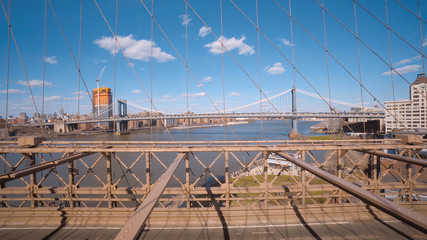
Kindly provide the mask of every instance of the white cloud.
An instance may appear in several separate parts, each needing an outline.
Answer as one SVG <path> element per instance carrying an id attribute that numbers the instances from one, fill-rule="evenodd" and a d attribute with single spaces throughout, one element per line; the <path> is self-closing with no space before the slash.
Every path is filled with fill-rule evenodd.
<path id="1" fill-rule="evenodd" d="M 57 64 L 58 63 L 56 57 L 57 56 L 52 56 L 50 57 L 46 57 L 45 60 L 47 63 L 53 64 Z"/>
<path id="2" fill-rule="evenodd" d="M 134 94 L 141 93 L 141 90 L 139 89 L 135 89 L 130 92 Z"/>
<path id="3" fill-rule="evenodd" d="M 170 95 L 163 95 L 162 98 L 165 99 L 169 99 L 173 97 Z"/>
<path id="4" fill-rule="evenodd" d="M 203 37 L 204 37 L 210 33 L 210 28 L 206 27 L 207 26 L 202 26 L 199 30 L 198 36 Z"/>
<path id="5" fill-rule="evenodd" d="M 184 25 L 186 25 L 190 23 L 192 19 L 189 14 L 185 15 L 187 14 L 181 14 L 183 15 L 179 15 L 180 21 L 181 19 L 181 24 Z"/>
<path id="6" fill-rule="evenodd" d="M 30 80 L 29 82 L 31 87 L 39 87 L 43 86 L 43 82 L 42 80 L 34 79 L 35 80 Z M 17 84 L 25 86 L 28 86 L 27 81 L 25 81 L 21 80 L 17 82 Z M 48 81 L 45 81 L 44 85 L 47 86 L 52 86 L 52 83 Z"/>
<path id="7" fill-rule="evenodd" d="M 117 39 L 126 55 L 131 59 L 141 60 L 146 62 L 150 60 L 151 54 L 151 41 L 143 39 L 139 40 L 135 39 L 131 33 L 130 35 L 126 36 L 118 36 Z M 101 48 L 108 50 L 112 54 L 114 54 L 115 46 L 115 42 L 113 37 L 108 37 L 104 36 L 98 39 L 93 42 Z M 156 47 L 156 45 L 153 41 L 153 57 L 159 62 L 167 62 L 176 58 L 171 55 L 162 51 L 160 47 Z M 117 47 L 116 51 L 120 51 L 119 47 Z"/>
<path id="8" fill-rule="evenodd" d="M 208 76 L 204 78 L 200 81 L 203 83 L 211 82 L 212 81 L 212 77 L 210 76 Z"/>
<path id="9" fill-rule="evenodd" d="M 231 51 L 235 49 L 238 49 L 238 54 L 242 55 L 245 54 L 249 54 L 251 55 L 255 53 L 254 48 L 253 46 L 250 46 L 245 43 L 244 42 L 246 38 L 247 37 L 243 36 L 239 39 L 234 38 L 236 37 L 228 38 L 224 37 L 223 39 L 224 47 L 228 49 L 228 51 Z M 203 46 L 209 48 L 209 52 L 213 53 L 214 54 L 218 54 L 222 53 L 222 47 L 220 41 L 216 41 L 212 42 Z M 220 35 L 219 40 L 221 40 L 221 36 Z"/>
<path id="10" fill-rule="evenodd" d="M 425 47 L 423 46 L 427 46 L 427 36 L 423 41 L 423 42 L 422 46 Z"/>
<path id="11" fill-rule="evenodd" d="M 81 92 L 76 91 L 72 93 L 74 94 L 72 95 L 80 95 L 78 94 L 83 95 L 86 93 L 82 91 L 79 91 Z"/>
<path id="12" fill-rule="evenodd" d="M 199 88 L 204 86 L 205 85 L 201 83 L 196 86 L 199 87 Z"/>
<path id="13" fill-rule="evenodd" d="M 421 56 L 417 56 L 413 57 L 400 60 L 399 62 L 395 63 L 395 67 L 396 66 L 407 64 L 413 62 L 413 61 L 421 59 Z"/>
<path id="14" fill-rule="evenodd" d="M 408 73 L 417 72 L 421 70 L 422 66 L 420 65 L 409 65 L 402 67 L 394 69 L 400 74 L 404 74 Z M 385 71 L 387 72 L 383 72 L 382 75 L 390 76 L 391 75 L 390 71 Z M 393 74 L 397 74 L 397 73 L 393 71 Z"/>
<path id="15" fill-rule="evenodd" d="M 232 93 L 228 94 L 228 96 L 233 97 L 241 96 L 240 95 L 240 93 L 236 92 L 230 92 Z"/>
<path id="16" fill-rule="evenodd" d="M 62 100 L 64 99 L 60 96 L 56 95 L 57 96 L 47 96 L 45 97 L 45 101 L 55 101 Z"/>
<path id="17" fill-rule="evenodd" d="M 7 91 L 6 89 L 4 90 L 0 90 L 0 93 L 6 93 L 8 92 L 9 94 L 21 94 L 25 93 L 25 91 L 17 89 L 10 89 Z"/>
<path id="18" fill-rule="evenodd" d="M 96 59 L 92 60 L 94 64 L 99 64 L 109 62 L 105 59 L 99 60 L 100 59 Z"/>
<path id="19" fill-rule="evenodd" d="M 188 95 L 191 99 L 192 98 L 197 98 L 202 97 L 206 95 L 204 92 L 199 92 L 201 93 L 193 93 Z M 179 96 L 180 97 L 186 97 L 187 95 L 186 93 L 184 93 Z"/>
<path id="20" fill-rule="evenodd" d="M 273 75 L 277 75 L 282 73 L 286 71 L 283 66 L 281 62 L 276 62 L 278 63 L 273 64 L 273 66 L 268 66 L 264 69 L 268 74 Z"/>
<path id="21" fill-rule="evenodd" d="M 293 45 L 290 41 L 285 38 L 281 38 L 283 39 L 280 39 L 280 42 L 286 46 L 292 46 Z"/>
<path id="22" fill-rule="evenodd" d="M 48 102 L 51 101 L 73 101 L 78 100 L 78 96 L 70 97 L 64 97 L 59 95 L 55 95 L 53 96 L 45 96 L 44 100 Z M 43 98 L 40 96 L 35 96 L 36 100 L 40 100 Z M 80 99 L 84 98 L 84 96 L 80 96 Z"/>
<path id="23" fill-rule="evenodd" d="M 135 64 L 131 62 L 127 64 L 129 66 L 133 68 Z"/>

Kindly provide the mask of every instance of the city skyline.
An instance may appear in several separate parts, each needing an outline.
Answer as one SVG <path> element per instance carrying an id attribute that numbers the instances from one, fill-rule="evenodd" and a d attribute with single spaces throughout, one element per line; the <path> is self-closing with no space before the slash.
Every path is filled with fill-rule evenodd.
<path id="1" fill-rule="evenodd" d="M 159 111 L 187 112 L 187 86 L 185 65 L 155 23 L 153 39 L 153 71 L 151 72 L 151 19 L 143 4 L 136 2 L 118 2 L 118 40 L 147 92 L 151 96 L 151 73 L 153 77 L 152 93 L 155 106 Z M 189 6 L 187 18 L 185 14 L 185 2 L 154 1 L 154 17 L 185 61 L 186 45 L 185 28 L 188 27 L 188 55 L 189 67 L 202 85 L 204 92 L 190 74 L 188 78 L 189 111 L 200 112 L 215 112 L 206 92 L 219 110 L 223 109 L 223 91 L 221 45 Z M 141 85 L 119 49 L 117 55 L 116 86 L 114 90 L 114 38 L 93 1 L 83 1 L 82 49 L 81 70 L 89 91 L 96 87 L 96 80 L 105 65 L 105 72 L 100 81 L 100 86 L 111 87 L 116 99 L 123 98 L 150 109 L 150 103 Z M 268 97 L 293 87 L 293 74 L 292 67 L 261 34 L 259 50 L 257 40 L 257 31 L 230 1 L 223 0 L 224 43 L 255 83 L 259 84 L 259 67 L 261 71 L 262 90 Z M 325 52 L 293 21 L 293 47 L 288 15 L 273 1 L 258 2 L 260 28 L 288 59 L 292 60 L 292 48 L 295 53 L 295 64 L 298 69 L 324 98 L 328 98 L 328 78 L 326 67 Z M 54 111 L 61 105 L 71 113 L 77 113 L 78 72 L 51 9 L 48 4 L 45 94 L 45 113 Z M 44 0 L 25 3 L 12 1 L 11 23 L 40 114 L 42 93 L 44 22 Z M 360 49 L 362 81 L 381 103 L 393 100 L 393 94 L 389 67 L 360 42 Z M 259 100 L 259 91 L 226 51 L 224 57 L 224 76 L 226 108 L 236 107 Z M 358 80 L 359 78 L 355 37 L 337 23 L 329 14 L 325 13 L 328 48 Z M 13 41 L 10 46 L 9 115 L 16 115 L 23 111 L 32 116 L 35 111 Z M 356 4 L 359 37 L 389 62 L 387 29 Z M 417 74 L 423 72 L 423 57 L 391 33 L 392 65 L 412 84 Z M 331 98 L 357 104 L 361 103 L 360 88 L 356 81 L 329 56 Z M 52 5 L 64 31 L 74 56 L 78 62 L 80 2 L 61 3 L 52 1 Z M 390 27 L 419 49 L 421 45 L 418 19 L 393 1 L 388 1 Z M 316 1 L 292 1 L 292 14 L 323 46 L 324 42 L 322 9 Z M 219 1 L 209 4 L 192 1 L 188 2 L 207 24 L 216 36 L 221 37 Z M 7 59 L 7 21 L 2 9 L 0 21 L 0 61 L 2 68 L 0 78 L 0 105 L 5 106 Z M 354 32 L 353 1 L 327 1 L 324 6 Z M 395 100 L 408 99 L 408 84 L 398 76 L 394 75 Z M 386 22 L 384 3 L 360 1 L 361 5 L 374 13 L 381 21 Z M 105 1 L 99 4 L 113 30 L 115 18 L 115 1 Z M 255 1 L 233 1 L 256 23 Z M 81 97 L 80 114 L 91 112 L 92 105 L 81 81 Z M 296 87 L 313 93 L 313 89 L 297 73 L 296 78 Z M 365 90 L 363 94 L 365 107 L 372 107 L 375 103 Z M 425 23 L 421 23 L 423 46 L 427 45 Z M 414 12 L 418 12 L 416 3 L 405 3 Z M 289 10 L 288 1 L 277 1 L 283 8 Z M 302 95 L 298 106 L 308 105 Z M 427 11 L 427 5 L 421 5 L 421 13 Z M 151 1 L 144 1 L 148 9 L 151 9 Z M 7 11 L 8 1 L 2 1 Z M 131 106 L 129 112 L 139 111 Z M 258 66 L 258 52 L 262 61 Z M 4 107 L 0 115 L 5 116 Z"/>

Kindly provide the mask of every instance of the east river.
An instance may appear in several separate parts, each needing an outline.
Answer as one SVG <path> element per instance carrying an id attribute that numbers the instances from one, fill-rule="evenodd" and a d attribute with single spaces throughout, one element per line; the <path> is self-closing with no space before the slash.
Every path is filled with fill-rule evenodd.
<path id="1" fill-rule="evenodd" d="M 221 141 L 226 140 L 233 141 L 237 140 L 230 128 L 241 141 L 278 140 L 287 140 L 291 128 L 283 121 L 263 121 L 261 130 L 261 121 L 244 124 L 216 127 L 194 128 L 188 129 L 188 136 L 190 141 Z M 118 182 L 117 187 L 141 187 L 146 181 L 145 156 L 141 156 L 141 153 L 118 153 L 117 157 L 113 156 L 112 160 L 113 182 Z M 222 152 L 209 152 L 207 153 L 195 153 L 190 156 L 191 182 L 202 176 L 197 184 L 203 185 L 207 182 L 213 182 L 212 175 L 203 171 L 217 158 L 216 162 L 209 169 L 218 179 L 222 179 L 224 175 L 225 161 Z M 116 136 L 111 133 L 100 135 L 83 135 L 50 139 L 56 141 L 91 141 L 168 141 L 172 140 L 166 130 L 146 130 L 136 131 L 126 135 Z M 78 170 L 76 181 L 84 176 L 80 186 L 103 186 L 106 182 L 106 165 L 104 157 L 95 164 L 100 155 L 96 154 L 84 158 L 84 163 L 79 160 L 75 160 L 75 166 Z M 165 169 L 159 161 L 168 167 L 175 157 L 177 153 L 156 153 L 151 159 L 151 174 L 153 183 L 164 173 Z M 61 176 L 64 180 L 68 180 L 68 166 L 65 164 L 57 167 L 55 171 L 50 173 L 42 186 L 62 186 L 66 185 L 56 175 Z M 253 152 L 236 152 L 235 155 L 239 161 L 230 156 L 230 172 L 236 171 L 242 168 L 241 163 L 247 164 L 254 159 L 257 153 Z M 170 133 L 175 141 L 187 141 L 187 128 L 169 129 Z M 318 123 L 317 121 L 298 121 L 299 132 L 303 135 L 311 135 L 310 127 Z M 175 174 L 180 181 L 185 181 L 185 166 L 183 161 Z M 39 155 L 48 161 L 60 158 L 61 154 L 45 154 Z M 45 170 L 37 174 L 37 179 L 42 179 L 50 170 Z M 172 179 L 169 186 L 181 186 L 176 179 Z M 7 156 L 13 163 L 21 157 L 11 155 Z M 16 180 L 7 185 L 23 185 L 22 181 Z M 204 167 L 197 161 L 196 157 L 206 166 Z M 2 164 L 2 168 L 9 168 Z M 39 156 L 36 163 L 40 162 Z"/>

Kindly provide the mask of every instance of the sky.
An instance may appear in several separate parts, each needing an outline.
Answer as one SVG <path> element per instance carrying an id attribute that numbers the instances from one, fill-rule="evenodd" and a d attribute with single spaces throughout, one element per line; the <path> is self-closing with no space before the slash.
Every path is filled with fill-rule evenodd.
<path id="1" fill-rule="evenodd" d="M 128 112 L 135 113 L 151 108 L 150 97 L 156 110 L 168 113 L 197 112 L 215 112 L 234 108 L 255 102 L 260 99 L 259 86 L 265 96 L 270 97 L 292 88 L 295 80 L 297 89 L 314 94 L 319 93 L 329 103 L 329 96 L 335 100 L 331 105 L 341 110 L 349 110 L 351 105 L 360 106 L 363 98 L 364 106 L 371 107 L 387 101 L 409 99 L 409 86 L 423 70 L 422 45 L 424 53 L 427 46 L 427 24 L 421 21 L 421 34 L 418 18 L 393 0 L 381 1 L 359 0 L 356 9 L 359 52 L 357 48 L 356 31 L 353 4 L 352 0 L 324 0 L 326 36 L 324 29 L 321 0 L 309 0 L 291 1 L 293 21 L 291 31 L 288 0 L 270 0 L 258 1 L 259 43 L 257 36 L 257 4 L 255 0 L 222 0 L 223 29 L 221 33 L 221 13 L 220 0 L 205 1 L 199 0 L 188 0 L 187 13 L 185 1 L 167 0 L 141 1 L 134 0 L 118 1 L 116 61 L 114 36 L 116 7 L 116 0 L 97 1 L 108 25 L 93 0 L 83 0 L 81 54 L 79 59 L 80 1 L 51 0 L 47 7 L 44 107 L 42 108 L 45 5 L 45 0 L 11 0 L 11 24 L 16 43 L 10 38 L 8 115 L 17 116 L 21 111 L 31 115 L 36 111 L 28 86 L 27 77 L 39 112 L 49 113 L 58 112 L 61 105 L 67 113 L 91 113 L 91 101 L 84 86 L 91 92 L 103 68 L 100 85 L 112 88 L 115 99 L 126 99 L 129 103 Z M 7 18 L 2 7 L 0 14 L 0 116 L 6 116 L 6 98 L 8 63 L 8 27 Z M 297 94 L 299 111 L 328 111 L 328 106 L 320 99 Z M 271 102 L 289 111 L 291 98 L 288 94 Z M 417 0 L 401 2 L 411 11 L 418 14 Z M 386 24 L 387 20 L 385 2 L 387 7 L 390 30 L 390 46 L 386 28 L 367 11 Z M 421 18 L 427 19 L 427 1 L 420 1 Z M 390 74 L 389 61 L 402 76 Z M 259 111 L 259 104 L 241 111 Z M 152 29 L 150 13 L 153 6 L 155 22 Z M 9 0 L 1 0 L 7 14 Z M 221 37 L 226 49 L 222 59 Z M 79 80 L 78 67 L 79 61 L 83 80 Z M 362 92 L 357 81 L 361 81 L 366 88 Z M 328 51 L 332 54 L 326 58 L 325 48 L 325 38 Z M 274 111 L 274 108 L 264 106 L 264 111 Z M 188 79 L 186 68 L 186 56 L 188 56 Z M 18 47 L 25 73 L 17 51 Z M 60 28 L 53 12 L 52 7 L 60 24 Z M 81 98 L 79 107 L 78 100 L 79 90 Z M 359 71 L 358 54 L 361 62 Z M 295 72 L 291 62 L 295 63 Z"/>

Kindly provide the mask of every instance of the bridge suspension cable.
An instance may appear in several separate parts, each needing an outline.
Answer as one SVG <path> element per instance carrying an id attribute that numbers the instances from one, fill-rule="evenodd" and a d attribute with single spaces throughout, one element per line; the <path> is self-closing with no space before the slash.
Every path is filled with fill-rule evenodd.
<path id="1" fill-rule="evenodd" d="M 262 114 L 263 110 L 262 105 L 262 90 L 261 71 L 261 59 L 260 46 L 259 27 L 259 23 L 258 4 L 258 0 L 255 0 L 256 16 L 257 34 L 258 58 L 258 66 L 259 84 L 259 89 L 260 87 L 259 94 L 259 98 L 261 117 L 260 121 L 261 131 L 261 140 L 263 140 L 263 119 Z"/>
<path id="2" fill-rule="evenodd" d="M 320 4 L 317 0 L 313 0 L 321 7 L 324 8 L 327 13 L 331 16 L 350 33 L 354 36 L 385 64 L 389 67 L 406 82 L 411 86 L 411 82 L 410 82 L 404 77 L 383 58 L 374 50 L 366 43 L 359 37 L 357 36 L 341 21 L 326 8 Z M 355 80 L 373 97 L 375 101 L 378 101 L 378 102 L 386 111 L 390 113 L 393 118 L 402 126 L 406 129 L 406 127 L 397 119 L 395 115 L 388 111 L 381 102 L 377 100 L 377 98 L 362 84 L 354 77 L 348 69 L 344 67 L 338 59 L 330 52 L 328 52 L 333 59 Z M 301 28 L 309 34 L 318 44 L 320 47 L 324 48 L 317 40 L 314 36 L 307 31 L 301 24 L 299 24 Z M 423 97 L 427 96 L 421 92 L 420 93 Z M 275 1 L 277 0 L 272 0 Z"/>
<path id="3" fill-rule="evenodd" d="M 142 0 L 140 0 L 141 4 L 143 5 L 147 12 L 151 16 L 158 27 L 169 43 L 177 54 L 182 63 L 185 65 L 188 70 L 188 71 L 195 80 L 200 88 L 207 97 L 215 109 L 220 115 L 223 122 L 226 123 L 226 121 L 224 117 L 222 117 L 222 115 L 218 108 L 204 88 L 200 82 L 191 70 L 188 65 L 183 58 L 174 45 L 171 41 L 167 34 L 165 33 L 163 29 L 149 10 L 146 5 Z M 230 130 L 236 139 L 239 139 L 237 135 L 235 133 L 230 126 L 227 125 Z M 187 1 L 187 5 L 191 8 L 191 6 Z"/>
<path id="4" fill-rule="evenodd" d="M 325 103 L 329 105 L 329 104 L 323 97 L 316 89 L 302 74 L 296 67 L 296 66 L 292 63 L 290 61 L 270 39 L 260 29 L 260 32 L 268 41 L 279 53 L 282 57 L 284 57 L 287 62 L 292 65 L 292 66 L 298 73 L 310 86 L 322 99 Z M 252 20 L 242 11 L 242 9 L 237 6 L 233 0 L 230 0 L 230 1 L 245 17 L 255 28 L 256 26 Z M 282 6 L 278 4 L 276 0 L 272 0 L 282 8 L 282 10 L 286 12 L 294 21 L 300 25 L 292 16 L 292 15 L 287 12 Z M 354 132 L 348 124 L 347 125 L 352 132 Z M 333 109 L 331 105 L 330 107 L 332 109 Z M 335 108 L 334 111 L 336 111 Z M 291 128 L 293 131 L 292 127 Z"/>
<path id="5" fill-rule="evenodd" d="M 404 125 L 398 120 L 394 114 L 387 110 L 383 104 L 379 101 L 377 99 L 366 87 L 366 86 L 359 81 L 339 60 L 329 51 L 328 50 L 328 54 L 355 80 L 358 84 L 364 88 L 366 92 L 374 98 L 374 101 L 377 101 L 386 111 L 390 113 L 397 122 L 406 129 Z M 326 50 L 324 46 L 305 28 L 291 15 L 275 0 L 273 0 L 287 15 L 291 16 L 296 23 L 323 49 Z M 302 75 L 300 71 L 298 71 L 298 72 L 309 85 L 317 92 L 319 96 L 321 96 L 315 89 L 309 81 Z M 280 52 L 282 56 L 286 58 L 276 46 L 276 50 Z M 322 5 L 316 0 L 314 0 L 318 5 L 322 7 Z M 326 12 L 330 13 L 327 9 L 323 7 L 326 11 Z M 363 43 L 363 42 L 359 37 L 358 39 Z M 270 40 L 269 42 L 274 45 Z M 290 63 L 288 59 L 288 63 Z M 348 28 L 347 29 L 350 31 Z"/>
<path id="6" fill-rule="evenodd" d="M 37 115 L 39 115 L 39 113 L 32 90 L 28 77 L 22 58 L 14 33 L 11 24 L 10 19 L 10 15 L 7 14 L 5 7 L 3 3 L 3 0 L 0 0 L 0 2 L 8 24 L 10 33 L 14 42 L 15 47 L 17 51 L 18 56 L 22 67 L 23 71 L 31 96 L 34 107 L 36 111 Z M 41 122 L 41 126 L 43 127 L 43 122 Z M 7 93 L 9 90 L 10 89 L 7 89 Z M 9 58 L 8 56 L 8 60 L 9 62 Z M 10 6 L 9 9 L 10 11 Z"/>
<path id="7" fill-rule="evenodd" d="M 241 109 L 248 108 L 248 107 L 256 105 L 263 102 L 268 102 L 268 100 L 267 99 L 263 99 L 252 103 L 237 107 L 225 110 L 225 112 L 230 112 Z M 271 100 L 283 95 L 287 93 L 291 92 L 292 89 L 287 89 L 289 90 L 286 90 L 269 98 Z"/>
<path id="8" fill-rule="evenodd" d="M 10 41 L 11 29 L 11 25 L 9 21 L 8 24 L 8 37 L 7 61 L 6 86 L 6 108 L 5 106 L 6 112 L 5 111 L 6 117 L 6 129 L 8 126 L 8 112 L 9 88 L 9 82 L 10 64 Z M 11 16 L 11 0 L 9 0 L 9 6 L 8 10 L 9 14 L 8 15 L 10 20 Z"/>
<path id="9" fill-rule="evenodd" d="M 358 66 L 359 80 L 362 84 L 361 60 L 360 62 L 360 51 L 358 33 L 358 26 L 357 21 L 356 6 L 355 1 L 353 1 L 353 10 L 355 26 L 356 38 L 357 57 L 358 61 Z M 360 87 L 360 91 L 362 107 L 362 112 L 364 112 L 364 103 L 363 90 L 362 86 L 358 86 Z M 363 125 L 364 133 L 366 133 L 366 128 L 365 119 L 363 119 Z M 322 9 L 322 10 L 324 14 L 324 9 Z"/>
<path id="10" fill-rule="evenodd" d="M 80 70 L 81 66 L 81 57 L 82 39 L 82 32 L 83 14 L 83 0 L 81 0 L 80 3 L 80 9 L 79 28 L 79 62 L 78 67 Z M 80 87 L 81 77 L 79 73 L 78 75 L 78 90 L 77 94 L 78 94 L 77 98 L 78 104 L 78 109 L 79 121 L 80 119 L 80 96 L 81 98 Z M 78 122 L 78 128 L 80 131 L 80 125 Z"/>
<path id="11" fill-rule="evenodd" d="M 325 13 L 323 9 L 322 9 L 323 27 L 324 33 L 325 51 L 325 57 L 327 74 L 328 88 L 329 103 L 332 108 L 332 106 L 331 91 L 330 76 L 329 65 L 328 56 L 327 35 L 326 28 Z M 331 130 L 331 121 L 329 121 L 329 127 Z M 332 109 L 331 107 L 330 110 L 331 116 L 332 114 Z M 322 7 L 324 3 L 324 1 L 323 0 L 322 1 Z M 292 16 L 291 12 L 290 10 L 290 13 Z M 363 107 L 362 108 L 363 110 Z"/>
<path id="12" fill-rule="evenodd" d="M 47 0 L 45 0 L 45 7 L 44 26 L 44 34 L 43 53 L 43 67 L 42 82 L 43 80 L 42 87 L 42 114 L 43 115 L 39 116 L 44 122 L 44 114 L 45 96 L 45 76 L 46 58 L 46 49 L 47 31 Z M 43 128 L 43 133 L 45 132 Z"/>
<path id="13" fill-rule="evenodd" d="M 107 25 L 108 29 L 110 30 L 111 34 L 115 36 L 115 43 L 116 41 L 123 55 L 126 59 L 130 68 L 131 68 L 133 72 L 140 84 L 145 94 L 154 108 L 157 113 L 158 111 L 154 104 L 152 99 L 149 95 L 141 80 L 136 72 L 127 55 L 123 49 L 117 37 L 114 33 L 110 25 L 104 15 L 96 0 L 94 0 L 94 2 L 102 17 Z M 161 120 L 164 127 L 171 139 L 174 141 L 174 139 L 169 130 L 167 126 L 163 120 Z"/>
<path id="14" fill-rule="evenodd" d="M 293 22 L 292 18 L 289 18 L 290 24 L 291 39 L 292 57 L 292 64 L 295 65 L 294 42 L 293 26 Z M 298 108 L 297 103 L 295 100 L 297 99 L 296 96 L 292 96 L 292 112 L 295 112 L 296 118 L 298 113 Z M 296 76 L 295 69 L 293 66 L 293 84 L 294 82 L 293 88 L 296 90 Z M 292 0 L 289 0 L 289 9 L 290 13 L 292 12 L 291 1 Z M 295 120 L 293 120 L 295 124 L 297 125 L 297 121 Z M 296 95 L 296 91 L 294 92 L 292 93 Z"/>
<path id="15" fill-rule="evenodd" d="M 275 106 L 274 106 L 266 95 L 260 88 L 253 79 L 248 73 L 234 56 L 227 48 L 223 43 L 212 30 L 209 26 L 191 5 L 189 2 L 188 5 L 191 9 L 201 21 L 209 31 L 215 38 L 218 42 L 220 42 L 223 47 L 226 51 L 232 58 L 236 63 L 239 67 L 245 74 L 248 78 L 255 86 L 255 87 L 259 89 L 262 94 L 277 112 L 280 114 L 280 110 L 279 112 Z M 291 126 L 285 118 L 282 118 L 289 127 L 293 130 L 292 126 Z"/>
<path id="16" fill-rule="evenodd" d="M 74 63 L 82 80 L 86 89 L 88 96 L 92 103 L 93 105 L 93 100 L 91 94 L 90 94 L 85 81 L 82 75 L 81 70 L 78 64 L 72 51 L 68 41 L 61 25 L 54 9 L 52 4 L 50 0 L 48 0 L 50 6 L 56 20 L 60 29 L 67 46 Z"/>

